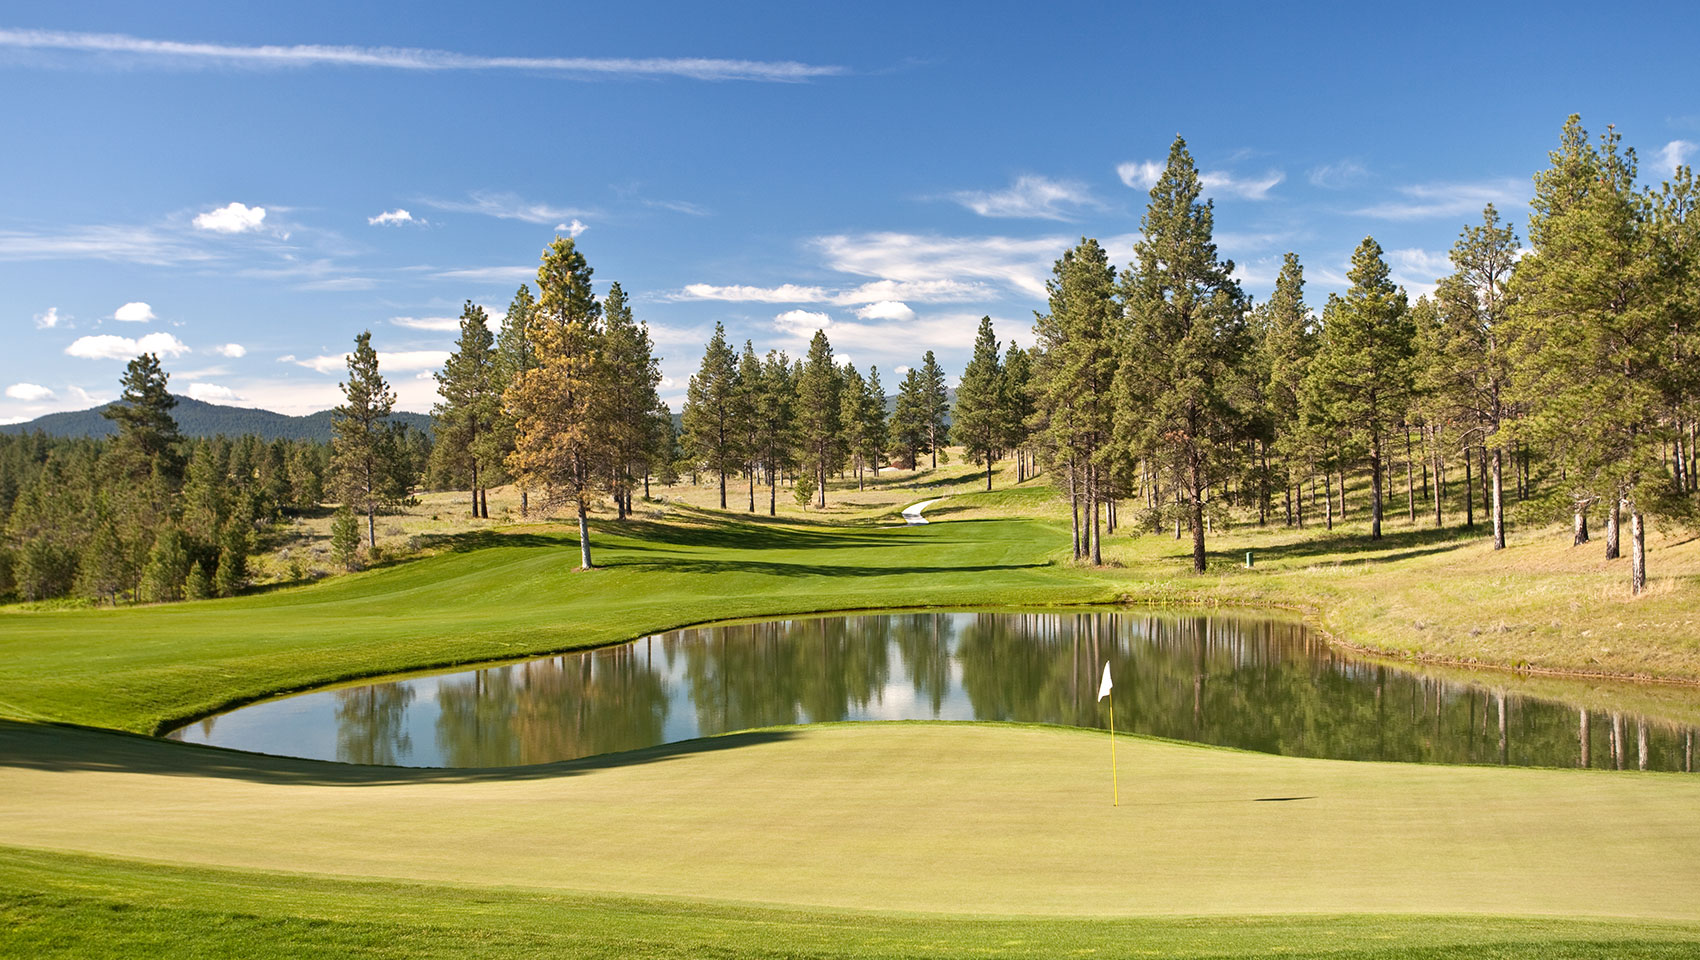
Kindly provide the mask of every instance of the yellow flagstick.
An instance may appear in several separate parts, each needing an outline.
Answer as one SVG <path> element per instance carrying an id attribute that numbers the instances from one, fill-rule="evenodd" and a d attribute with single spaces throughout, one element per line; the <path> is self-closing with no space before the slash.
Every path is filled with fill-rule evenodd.
<path id="1" fill-rule="evenodd" d="M 1117 772 L 1114 739 L 1113 689 L 1109 696 L 1110 720 L 1109 726 L 1110 732 L 1110 742 L 1112 758 L 1113 793 L 1113 806 L 1119 806 L 1119 776 Z"/>

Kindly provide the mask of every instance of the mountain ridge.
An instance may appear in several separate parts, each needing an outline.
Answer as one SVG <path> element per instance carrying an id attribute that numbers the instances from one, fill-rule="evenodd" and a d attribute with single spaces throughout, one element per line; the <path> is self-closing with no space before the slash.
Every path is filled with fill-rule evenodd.
<path id="1" fill-rule="evenodd" d="M 262 409 L 209 403 L 181 395 L 175 395 L 178 403 L 172 412 L 183 435 L 190 437 L 237 436 L 255 434 L 267 439 L 330 441 L 332 434 L 332 409 L 301 416 L 293 416 Z M 21 423 L 0 425 L 0 433 L 27 434 L 39 430 L 51 436 L 68 437 L 106 437 L 115 434 L 116 425 L 100 413 L 112 403 L 82 410 L 52 413 Z M 429 433 L 432 419 L 429 415 L 398 411 L 389 419 Z"/>

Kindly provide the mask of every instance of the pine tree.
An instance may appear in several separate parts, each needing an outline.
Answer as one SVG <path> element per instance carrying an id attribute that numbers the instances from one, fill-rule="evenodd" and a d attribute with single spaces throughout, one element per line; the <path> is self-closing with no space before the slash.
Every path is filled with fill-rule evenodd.
<path id="1" fill-rule="evenodd" d="M 357 561 L 360 538 L 357 519 L 352 507 L 345 503 L 334 513 L 330 535 L 332 555 L 337 564 L 346 570 L 354 571 Z"/>
<path id="2" fill-rule="evenodd" d="M 1439 323 L 1433 341 L 1435 349 L 1425 352 L 1418 379 L 1426 392 L 1438 396 L 1450 411 L 1468 424 L 1472 438 L 1488 449 L 1492 470 L 1491 507 L 1493 548 L 1505 549 L 1505 527 L 1502 430 L 1510 413 L 1511 376 L 1508 323 L 1509 285 L 1519 248 L 1517 236 L 1509 226 L 1501 226 L 1497 211 L 1490 203 L 1483 211 L 1483 224 L 1466 228 L 1449 254 L 1455 272 L 1441 280 L 1435 295 Z"/>
<path id="3" fill-rule="evenodd" d="M 919 456 L 930 449 L 930 419 L 928 413 L 927 384 L 920 370 L 909 368 L 900 384 L 894 412 L 890 424 L 890 442 L 903 451 L 910 470 L 919 470 Z"/>
<path id="4" fill-rule="evenodd" d="M 1303 270 L 1297 255 L 1288 251 L 1271 297 L 1256 311 L 1262 366 L 1267 376 L 1264 392 L 1274 435 L 1274 447 L 1283 464 L 1287 523 L 1303 528 L 1303 496 L 1294 496 L 1295 485 L 1302 489 L 1303 476 L 1297 470 L 1311 467 L 1311 449 L 1301 428 L 1303 382 L 1316 349 L 1317 333 L 1315 323 L 1303 298 Z"/>
<path id="5" fill-rule="evenodd" d="M 806 362 L 798 382 L 798 435 L 804 464 L 814 473 L 819 506 L 824 509 L 826 483 L 831 471 L 836 468 L 841 455 L 840 376 L 834 361 L 832 347 L 823 331 L 817 330 L 812 338 Z"/>
<path id="6" fill-rule="evenodd" d="M 203 600 L 214 596 L 214 589 L 207 577 L 200 561 L 196 560 L 191 565 L 185 583 L 185 593 L 188 600 Z"/>
<path id="7" fill-rule="evenodd" d="M 467 473 L 470 477 L 472 517 L 488 517 L 487 497 L 483 496 L 498 450 L 492 448 L 491 441 L 500 407 L 500 396 L 496 389 L 496 353 L 485 310 L 467 300 L 460 319 L 460 335 L 442 370 L 435 375 L 441 400 L 434 406 L 435 456 Z"/>
<path id="8" fill-rule="evenodd" d="M 762 362 L 755 352 L 752 342 L 747 339 L 738 363 L 735 414 L 739 448 L 743 455 L 742 467 L 746 474 L 749 512 L 755 513 L 755 488 L 761 454 L 762 430 L 761 417 L 764 404 L 764 394 L 768 387 Z"/>
<path id="9" fill-rule="evenodd" d="M 1053 264 L 1053 278 L 1047 282 L 1049 313 L 1036 315 L 1035 332 L 1041 353 L 1032 375 L 1041 453 L 1054 468 L 1053 475 L 1067 484 L 1070 504 L 1073 558 L 1101 562 L 1099 513 L 1102 473 L 1112 452 L 1113 410 L 1112 388 L 1119 359 L 1122 322 L 1115 304 L 1115 271 L 1097 240 L 1084 238 Z"/>
<path id="10" fill-rule="evenodd" d="M 1152 189 L 1133 266 L 1123 280 L 1123 299 L 1132 328 L 1117 389 L 1118 411 L 1124 421 L 1138 424 L 1130 440 L 1160 463 L 1171 464 L 1185 499 L 1184 508 L 1192 539 L 1193 568 L 1197 573 L 1206 570 L 1204 501 L 1213 482 L 1229 470 L 1240 412 L 1233 407 L 1232 388 L 1250 347 L 1245 318 L 1245 297 L 1232 277 L 1233 263 L 1219 258 L 1213 238 L 1213 202 L 1200 202 L 1201 183 L 1183 138 L 1175 138 L 1164 173 Z"/>
<path id="11" fill-rule="evenodd" d="M 1621 508 L 1629 509 L 1632 526 L 1631 589 L 1637 594 L 1645 587 L 1645 516 L 1680 510 L 1668 501 L 1672 485 L 1664 464 L 1668 409 L 1660 373 L 1675 348 L 1665 294 L 1675 277 L 1660 249 L 1656 202 L 1637 193 L 1635 152 L 1621 148 L 1619 134 L 1610 129 L 1594 147 L 1576 116 L 1570 117 L 1550 169 L 1537 175 L 1529 232 L 1533 251 L 1519 262 L 1513 281 L 1517 392 L 1530 404 L 1527 432 L 1552 443 L 1565 477 L 1604 501 L 1608 509 L 1608 559 L 1617 555 L 1617 518 Z"/>
<path id="12" fill-rule="evenodd" d="M 645 484 L 652 470 L 653 456 L 658 444 L 655 411 L 661 404 L 657 390 L 662 376 L 647 326 L 635 320 L 622 287 L 614 282 L 603 301 L 602 359 L 607 387 L 607 440 L 610 450 L 609 488 L 616 502 L 618 516 L 623 520 L 631 513 L 631 497 L 641 474 Z"/>
<path id="13" fill-rule="evenodd" d="M 859 406 L 862 419 L 858 429 L 859 444 L 857 451 L 864 465 L 870 469 L 876 478 L 888 443 L 888 430 L 886 414 L 886 396 L 877 367 L 870 365 L 869 372 L 863 387 L 863 399 Z"/>
<path id="14" fill-rule="evenodd" d="M 380 374 L 377 352 L 371 347 L 371 331 L 364 331 L 356 337 L 356 349 L 347 357 L 348 380 L 340 385 L 346 401 L 333 411 L 333 465 L 344 502 L 366 513 L 369 545 L 375 546 L 375 515 L 378 509 L 399 499 L 392 488 L 395 450 L 388 440 L 387 421 L 397 397 Z"/>
<path id="15" fill-rule="evenodd" d="M 796 444 L 796 383 L 789 358 L 781 351 L 768 351 L 762 365 L 762 387 L 757 397 L 755 443 L 756 455 L 767 475 L 770 516 L 776 515 L 776 492 L 779 475 L 794 464 L 792 451 Z"/>
<path id="16" fill-rule="evenodd" d="M 697 373 L 690 379 L 683 414 L 684 441 L 686 448 L 718 474 L 720 509 L 726 509 L 727 474 L 740 458 L 738 417 L 739 393 L 737 356 L 726 343 L 723 324 L 717 323 L 714 334 L 705 346 L 705 352 Z"/>
<path id="17" fill-rule="evenodd" d="M 592 270 L 572 239 L 557 236 L 543 254 L 538 276 L 540 294 L 532 334 L 538 365 L 519 374 L 504 398 L 515 414 L 515 449 L 508 459 L 509 471 L 523 488 L 543 489 L 552 502 L 573 502 L 577 512 L 582 569 L 593 569 L 587 514 L 599 481 L 607 473 L 609 393 L 619 386 L 608 381 L 608 369 L 600 354 L 600 308 L 591 286 Z"/>
<path id="18" fill-rule="evenodd" d="M 944 370 L 937 362 L 932 350 L 925 352 L 920 370 L 925 389 L 926 412 L 929 430 L 928 445 L 932 455 L 932 467 L 936 469 L 941 457 L 948 463 L 948 455 L 943 448 L 949 441 L 949 416 L 950 408 Z"/>
<path id="19" fill-rule="evenodd" d="M 1008 401 L 1004 370 L 1000 359 L 999 346 L 990 317 L 986 315 L 980 322 L 972 357 L 961 378 L 952 415 L 952 429 L 973 463 L 985 465 L 987 491 L 992 489 L 993 466 L 1007 438 Z"/>
<path id="20" fill-rule="evenodd" d="M 523 373 L 534 368 L 537 363 L 532 339 L 536 308 L 536 302 L 528 286 L 522 283 L 509 305 L 497 337 L 492 389 L 498 398 L 498 415 L 488 440 L 493 454 L 489 461 L 498 465 L 505 473 L 508 460 L 515 448 L 516 425 L 514 416 L 504 400 L 508 390 Z M 529 515 L 529 491 L 522 487 L 520 491 L 520 509 L 522 518 Z"/>
<path id="21" fill-rule="evenodd" d="M 168 389 L 169 375 L 163 371 L 157 354 L 146 353 L 128 362 L 122 381 L 123 390 L 120 401 L 102 409 L 101 415 L 117 424 L 118 435 L 113 452 L 114 458 L 126 465 L 133 477 L 139 478 L 153 472 L 164 474 L 173 490 L 180 483 L 184 461 L 182 450 L 183 440 L 171 412 L 178 402 Z"/>
<path id="22" fill-rule="evenodd" d="M 1017 459 L 1017 482 L 1024 482 L 1030 475 L 1030 468 L 1024 452 L 1027 445 L 1030 431 L 1029 423 L 1035 414 L 1031 385 L 1032 371 L 1032 357 L 1029 351 L 1018 346 L 1012 338 L 1003 362 L 1008 410 L 1005 420 L 1003 443 L 1006 449 L 1015 452 Z"/>
<path id="23" fill-rule="evenodd" d="M 1307 387 L 1317 408 L 1326 411 L 1328 421 L 1349 432 L 1358 447 L 1366 451 L 1371 469 L 1371 539 L 1381 539 L 1387 454 L 1391 434 L 1402 420 L 1411 398 L 1414 332 L 1405 293 L 1391 281 L 1379 244 L 1367 237 L 1355 251 L 1348 276 L 1352 284 L 1346 295 L 1325 318 L 1319 349 L 1312 362 Z"/>

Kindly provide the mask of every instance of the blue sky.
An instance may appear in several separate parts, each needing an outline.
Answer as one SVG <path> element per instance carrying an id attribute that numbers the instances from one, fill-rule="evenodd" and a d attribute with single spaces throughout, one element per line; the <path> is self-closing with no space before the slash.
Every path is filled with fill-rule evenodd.
<path id="1" fill-rule="evenodd" d="M 176 5 L 20 3 L 0 5 L 0 185 L 0 320 L 16 337 L 0 359 L 0 419 L 16 420 L 113 398 L 126 359 L 145 348 L 161 352 L 178 393 L 300 414 L 334 405 L 352 337 L 368 328 L 406 409 L 428 410 L 463 300 L 502 310 L 557 230 L 575 232 L 599 282 L 621 281 L 656 339 L 674 408 L 716 320 L 737 340 L 798 351 L 822 324 L 841 354 L 892 375 L 933 348 L 953 374 L 964 365 L 978 317 L 990 313 L 1001 336 L 1027 343 L 1051 261 L 1083 234 L 1106 241 L 1118 265 L 1130 259 L 1149 176 L 1176 133 L 1185 135 L 1216 202 L 1218 241 L 1253 296 L 1265 296 L 1284 250 L 1301 255 L 1313 304 L 1339 288 L 1352 247 L 1373 234 L 1412 293 L 1430 289 L 1458 232 L 1491 200 L 1523 230 L 1531 181 L 1571 111 L 1596 133 L 1615 123 L 1655 181 L 1700 142 L 1700 72 L 1690 44 L 1700 17 L 1692 8 L 1550 4 L 1529 15 L 1505 5 L 1175 5 L 709 4 Z"/>

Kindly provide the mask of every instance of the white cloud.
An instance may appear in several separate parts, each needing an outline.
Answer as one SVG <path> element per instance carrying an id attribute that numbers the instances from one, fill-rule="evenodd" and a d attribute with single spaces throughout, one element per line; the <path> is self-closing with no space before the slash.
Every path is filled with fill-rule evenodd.
<path id="1" fill-rule="evenodd" d="M 164 332 L 155 332 L 136 339 L 114 335 L 97 335 L 80 337 L 64 349 L 67 355 L 88 359 L 132 359 L 144 353 L 153 353 L 167 357 L 175 357 L 189 352 L 189 348 L 172 334 Z"/>
<path id="2" fill-rule="evenodd" d="M 865 283 L 853 289 L 833 296 L 832 302 L 840 304 L 859 304 L 887 300 L 910 301 L 927 303 L 958 302 L 988 299 L 996 296 L 997 292 L 985 283 L 945 279 L 903 281 L 884 280 Z"/>
<path id="3" fill-rule="evenodd" d="M 776 315 L 775 326 L 783 332 L 805 338 L 811 337 L 815 330 L 832 326 L 832 319 L 825 313 L 795 309 Z"/>
<path id="4" fill-rule="evenodd" d="M 420 223 L 424 221 L 418 221 L 405 209 L 399 208 L 393 211 L 382 212 L 378 215 L 367 218 L 369 225 L 377 226 L 388 225 L 397 225 L 409 223 Z"/>
<path id="5" fill-rule="evenodd" d="M 1448 252 L 1429 251 L 1418 248 L 1406 248 L 1388 251 L 1390 276 L 1393 281 L 1405 287 L 1412 297 L 1432 295 L 1436 289 L 1438 279 L 1451 273 L 1453 269 Z"/>
<path id="6" fill-rule="evenodd" d="M 44 313 L 34 315 L 33 319 L 37 329 L 50 329 L 56 327 L 61 320 L 56 307 L 49 307 L 47 311 Z"/>
<path id="7" fill-rule="evenodd" d="M 438 279 L 446 279 L 469 280 L 481 282 L 505 282 L 535 280 L 537 275 L 537 268 L 526 266 L 515 267 L 511 266 L 495 266 L 493 267 L 459 268 L 436 272 L 433 276 Z"/>
<path id="8" fill-rule="evenodd" d="M 1662 169 L 1666 174 L 1673 173 L 1679 167 L 1685 164 L 1689 156 L 1695 152 L 1696 144 L 1686 140 L 1677 139 L 1669 142 L 1658 151 L 1659 162 Z"/>
<path id="9" fill-rule="evenodd" d="M 1117 165 L 1116 171 L 1123 184 L 1129 188 L 1150 190 L 1162 176 L 1165 168 L 1163 164 L 1151 161 L 1127 162 Z"/>
<path id="10" fill-rule="evenodd" d="M 1069 238 L 953 237 L 886 232 L 852 236 L 842 235 L 819 237 L 813 243 L 825 253 L 830 267 L 843 272 L 905 283 L 994 283 L 1035 298 L 1046 297 L 1045 281 L 1055 260 L 1069 244 Z M 869 299 L 921 299 L 888 294 Z"/>
<path id="11" fill-rule="evenodd" d="M 1339 189 L 1361 181 L 1368 175 L 1368 169 L 1361 163 L 1352 159 L 1346 159 L 1333 163 L 1320 165 L 1309 170 L 1306 177 L 1312 185 L 1327 189 Z"/>
<path id="12" fill-rule="evenodd" d="M 232 234 L 250 232 L 260 229 L 266 216 L 266 208 L 257 206 L 250 207 L 239 202 L 232 202 L 223 207 L 198 214 L 192 221 L 196 228 L 214 232 Z"/>
<path id="13" fill-rule="evenodd" d="M 1465 217 L 1480 214 L 1487 204 L 1492 203 L 1501 210 L 1524 205 L 1529 189 L 1523 181 L 1511 177 L 1472 183 L 1435 183 L 1410 185 L 1396 188 L 1407 199 L 1378 204 L 1356 211 L 1360 215 L 1393 220 L 1404 220 L 1449 217 Z"/>
<path id="14" fill-rule="evenodd" d="M 148 227 L 110 226 L 71 227 L 59 233 L 16 231 L 0 231 L 0 261 L 74 260 L 94 259 L 117 262 L 128 262 L 159 266 L 209 261 L 216 258 L 214 254 Z"/>
<path id="15" fill-rule="evenodd" d="M 55 392 L 49 388 L 41 385 L 24 382 L 9 385 L 5 390 L 5 396 L 31 403 L 38 403 L 52 400 L 56 398 Z"/>
<path id="16" fill-rule="evenodd" d="M 589 228 L 578 219 L 574 218 L 570 223 L 562 223 L 555 225 L 554 230 L 558 233 L 566 233 L 571 237 L 576 238 Z"/>
<path id="17" fill-rule="evenodd" d="M 243 345 L 236 343 L 227 343 L 213 348 L 213 352 L 228 358 L 240 358 L 246 355 L 246 349 Z"/>
<path id="18" fill-rule="evenodd" d="M 480 191 L 471 194 L 467 201 L 425 200 L 427 204 L 435 208 L 455 212 L 469 213 L 538 224 L 559 223 L 581 216 L 589 216 L 588 212 L 580 209 L 560 207 L 525 200 L 512 193 Z"/>
<path id="19" fill-rule="evenodd" d="M 1265 199 L 1269 191 L 1284 180 L 1284 172 L 1271 170 L 1259 177 L 1242 178 L 1225 171 L 1207 171 L 1198 173 L 1200 183 L 1206 194 L 1229 194 L 1252 200 Z M 1117 166 L 1117 173 L 1124 185 L 1135 189 L 1150 190 L 1161 178 L 1165 170 L 1165 164 L 1153 161 L 1123 163 Z"/>
<path id="20" fill-rule="evenodd" d="M 910 372 L 911 367 L 904 365 L 899 365 L 894 368 L 893 372 L 900 377 L 905 376 Z M 895 388 L 895 384 L 887 386 L 889 390 Z"/>
<path id="21" fill-rule="evenodd" d="M 391 317 L 388 322 L 394 325 L 409 329 L 421 330 L 437 332 L 450 331 L 458 331 L 460 327 L 460 319 L 456 317 Z"/>
<path id="22" fill-rule="evenodd" d="M 667 210 L 692 216 L 704 217 L 712 215 L 712 211 L 700 205 L 685 201 L 670 201 L 645 199 L 643 202 L 645 206 Z"/>
<path id="23" fill-rule="evenodd" d="M 215 403 L 225 403 L 244 400 L 236 392 L 225 386 L 202 382 L 195 382 L 188 385 L 188 394 L 192 399 Z"/>
<path id="24" fill-rule="evenodd" d="M 116 309 L 113 315 L 113 319 L 124 322 L 131 322 L 144 323 L 158 318 L 148 303 L 136 301 L 137 302 L 128 302 Z"/>
<path id="25" fill-rule="evenodd" d="M 1284 172 L 1271 170 L 1260 176 L 1243 178 L 1224 171 L 1200 172 L 1199 177 L 1201 185 L 1206 193 L 1229 194 L 1252 200 L 1266 199 L 1270 190 L 1284 180 Z"/>
<path id="26" fill-rule="evenodd" d="M 763 287 L 740 285 L 720 286 L 702 283 L 687 284 L 680 293 L 671 295 L 670 300 L 706 300 L 740 302 L 787 303 L 820 302 L 828 299 L 828 295 L 823 288 L 816 286 L 801 286 L 787 283 L 776 287 Z"/>
<path id="27" fill-rule="evenodd" d="M 379 372 L 385 375 L 400 373 L 409 373 L 440 368 L 450 355 L 450 351 L 440 350 L 378 352 Z M 327 374 L 347 371 L 348 354 L 336 355 L 323 355 L 300 360 L 291 357 L 288 361 L 322 374 Z"/>
<path id="28" fill-rule="evenodd" d="M 843 67 L 786 61 L 756 61 L 704 58 L 618 58 L 485 56 L 416 48 L 305 45 L 244 45 L 153 40 L 124 35 L 24 29 L 0 29 L 0 47 L 84 53 L 131 63 L 158 61 L 171 65 L 219 64 L 263 68 L 327 66 L 424 71 L 520 71 L 579 75 L 663 76 L 714 81 L 800 82 L 846 73 Z"/>
<path id="29" fill-rule="evenodd" d="M 859 308 L 855 312 L 858 317 L 865 320 L 909 320 L 915 317 L 915 311 L 902 301 L 884 300 L 871 303 Z"/>
<path id="30" fill-rule="evenodd" d="M 951 195 L 952 199 L 981 216 L 999 218 L 1025 218 L 1070 220 L 1080 207 L 1097 205 L 1089 189 L 1079 182 L 1052 180 L 1043 176 L 1027 175 L 1017 178 L 1007 189 L 993 192 L 981 191 L 960 191 Z"/>
<path id="31" fill-rule="evenodd" d="M 67 388 L 73 399 L 83 407 L 104 405 L 113 399 L 111 394 L 91 392 L 78 386 L 73 385 Z"/>

